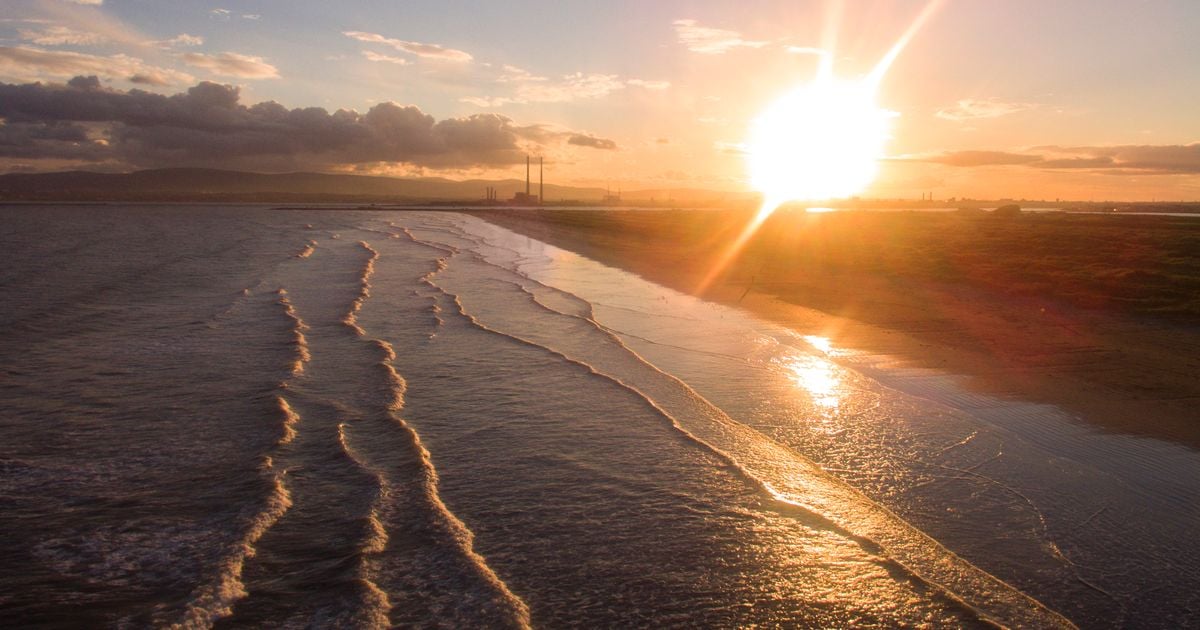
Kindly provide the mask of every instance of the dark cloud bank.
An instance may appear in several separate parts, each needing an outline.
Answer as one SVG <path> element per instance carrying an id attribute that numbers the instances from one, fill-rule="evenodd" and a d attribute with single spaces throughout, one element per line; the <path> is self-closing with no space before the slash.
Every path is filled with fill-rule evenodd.
<path id="1" fill-rule="evenodd" d="M 1093 147 L 1069 147 L 1049 146 L 1033 148 L 1031 153 L 1015 153 L 996 151 L 966 151 L 952 152 L 916 160 L 961 167 L 998 166 L 1016 165 L 1054 170 L 1069 169 L 1098 170 L 1114 174 L 1200 174 L 1200 142 L 1184 145 L 1128 145 Z"/>
<path id="2" fill-rule="evenodd" d="M 459 168 L 501 166 L 523 162 L 527 148 L 566 144 L 604 149 L 617 147 L 611 140 L 551 130 L 539 125 L 521 126 L 497 113 L 438 120 L 414 107 L 381 102 L 365 113 L 340 110 L 331 113 L 321 108 L 288 109 L 275 102 L 241 105 L 238 87 L 202 82 L 183 93 L 167 96 L 135 89 L 124 91 L 103 88 L 96 77 L 77 77 L 66 84 L 0 84 L 0 158 L 51 159 L 117 163 L 135 167 L 200 166 L 254 170 L 315 169 L 383 162 L 400 162 L 429 168 Z"/>

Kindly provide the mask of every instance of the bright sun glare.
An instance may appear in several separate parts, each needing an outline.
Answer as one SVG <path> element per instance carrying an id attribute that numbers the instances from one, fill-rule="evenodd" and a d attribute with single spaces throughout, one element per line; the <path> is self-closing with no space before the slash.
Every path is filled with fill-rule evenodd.
<path id="1" fill-rule="evenodd" d="M 750 130 L 747 164 L 752 185 L 765 196 L 756 222 L 760 222 L 780 204 L 792 200 L 819 200 L 851 196 L 864 190 L 875 178 L 890 132 L 890 121 L 896 114 L 878 106 L 876 100 L 882 79 L 898 56 L 943 0 L 930 0 L 906 31 L 867 75 L 856 81 L 838 79 L 832 70 L 833 46 L 828 46 L 822 56 L 817 76 L 810 82 L 790 92 L 768 107 L 753 123 Z M 834 41 L 834 26 L 826 34 L 827 43 Z M 835 11 L 826 27 L 836 24 L 837 16 Z"/>
<path id="2" fill-rule="evenodd" d="M 876 99 L 882 79 L 901 52 L 944 0 L 929 0 L 908 29 L 887 52 L 868 75 L 856 81 L 836 78 L 832 69 L 833 45 L 825 46 L 816 78 L 790 92 L 771 105 L 753 122 L 747 142 L 747 165 L 752 185 L 763 194 L 762 207 L 718 258 L 696 288 L 697 294 L 705 291 L 780 204 L 790 201 L 824 200 L 858 194 L 874 180 L 890 131 L 890 121 L 896 114 L 878 106 Z M 827 39 L 831 44 L 836 28 L 828 28 Z M 836 25 L 836 13 L 827 26 Z"/>
<path id="3" fill-rule="evenodd" d="M 752 185 L 764 194 L 764 207 L 772 207 L 789 200 L 814 200 L 846 197 L 861 192 L 876 177 L 878 160 L 884 157 L 884 146 L 889 136 L 890 119 L 894 114 L 875 105 L 875 81 L 844 81 L 823 73 L 819 77 L 782 97 L 765 110 L 753 123 L 748 144 L 748 167 Z"/>

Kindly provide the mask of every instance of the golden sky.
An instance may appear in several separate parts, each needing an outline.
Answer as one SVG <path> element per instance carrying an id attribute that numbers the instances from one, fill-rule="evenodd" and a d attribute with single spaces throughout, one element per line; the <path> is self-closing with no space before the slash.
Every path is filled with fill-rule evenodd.
<path id="1" fill-rule="evenodd" d="M 945 0 L 782 1 L 522 2 L 207 0 L 6 0 L 0 17 L 0 170 L 125 170 L 163 166 L 217 166 L 263 171 L 314 170 L 461 178 L 519 176 L 526 152 L 546 156 L 548 178 L 556 183 L 634 189 L 697 188 L 742 191 L 752 187 L 745 154 L 755 120 L 778 99 L 813 81 L 823 63 L 840 81 L 861 81 L 906 34 L 912 35 L 879 79 L 874 103 L 889 116 L 877 174 L 862 194 L 885 197 L 987 197 L 1096 199 L 1200 199 L 1200 70 L 1200 3 L 1171 0 Z"/>

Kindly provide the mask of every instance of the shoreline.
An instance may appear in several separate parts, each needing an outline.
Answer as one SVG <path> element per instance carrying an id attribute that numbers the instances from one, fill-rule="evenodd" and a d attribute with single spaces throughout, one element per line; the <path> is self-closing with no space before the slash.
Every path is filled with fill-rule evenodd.
<path id="1" fill-rule="evenodd" d="M 1005 295 L 990 288 L 853 269 L 770 271 L 750 251 L 738 259 L 700 296 L 723 304 L 735 306 L 804 334 L 828 337 L 834 346 L 897 357 L 908 365 L 964 376 L 969 389 L 1001 398 L 1052 404 L 1098 430 L 1166 440 L 1200 449 L 1200 378 L 1200 327 L 1189 320 L 1169 320 L 1080 307 L 1040 295 Z M 550 211 L 531 212 L 493 211 L 471 213 L 511 230 L 625 270 L 684 293 L 694 294 L 720 243 L 729 241 L 729 230 L 713 230 L 710 219 L 696 221 L 679 212 L 639 213 L 635 224 L 614 230 L 603 221 L 589 222 Z M 678 240 L 662 239 L 660 229 L 688 235 Z"/>

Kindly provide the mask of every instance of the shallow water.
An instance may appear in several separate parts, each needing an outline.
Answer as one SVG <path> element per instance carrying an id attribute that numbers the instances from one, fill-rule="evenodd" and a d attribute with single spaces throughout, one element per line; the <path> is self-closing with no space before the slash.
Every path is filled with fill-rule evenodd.
<path id="1" fill-rule="evenodd" d="M 891 357 L 867 355 L 683 295 L 463 215 L 441 212 L 276 211 L 260 207 L 28 207 L 0 209 L 0 336 L 0 615 L 22 625 L 353 626 L 735 626 L 1056 625 L 1178 627 L 1200 623 L 1200 557 L 1190 538 L 1200 521 L 1200 453 L 1154 440 L 1099 434 L 1054 408 L 969 394 L 949 375 L 912 369 Z"/>

